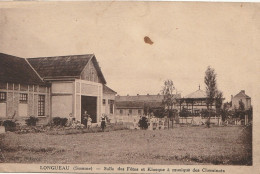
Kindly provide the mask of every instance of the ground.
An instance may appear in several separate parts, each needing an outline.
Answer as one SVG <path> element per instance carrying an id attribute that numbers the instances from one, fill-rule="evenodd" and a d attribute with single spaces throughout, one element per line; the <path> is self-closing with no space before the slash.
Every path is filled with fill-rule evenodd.
<path id="1" fill-rule="evenodd" d="M 250 136 L 244 127 L 213 127 L 209 128 L 201 127 L 179 127 L 174 129 L 164 130 L 125 130 L 105 132 L 76 134 L 62 135 L 49 135 L 45 133 L 40 133 L 18 134 L 9 132 L 0 136 L 1 144 L 1 161 L 11 163 L 73 163 L 112 164 L 163 164 L 167 165 L 174 164 L 207 164 L 242 165 L 252 165 L 252 146 Z"/>

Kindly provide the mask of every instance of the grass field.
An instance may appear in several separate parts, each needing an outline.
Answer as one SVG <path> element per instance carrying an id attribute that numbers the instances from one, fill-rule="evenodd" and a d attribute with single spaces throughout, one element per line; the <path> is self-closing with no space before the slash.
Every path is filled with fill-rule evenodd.
<path id="1" fill-rule="evenodd" d="M 200 127 L 180 127 L 168 130 L 157 130 L 153 131 L 143 130 L 124 130 L 107 132 L 61 135 L 50 135 L 43 133 L 15 134 L 9 132 L 0 136 L 1 158 L 1 162 L 14 163 L 84 163 L 103 164 L 107 163 L 114 164 L 170 164 L 213 164 L 236 165 L 252 165 L 252 142 L 250 138 L 250 133 L 243 127 L 214 127 L 210 128 Z"/>

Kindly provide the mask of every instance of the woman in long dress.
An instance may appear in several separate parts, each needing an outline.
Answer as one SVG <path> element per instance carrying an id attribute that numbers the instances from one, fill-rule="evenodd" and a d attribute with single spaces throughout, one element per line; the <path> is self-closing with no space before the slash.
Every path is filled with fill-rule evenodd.
<path id="1" fill-rule="evenodd" d="M 103 115 L 101 119 L 101 126 L 103 133 L 106 126 L 105 116 Z"/>

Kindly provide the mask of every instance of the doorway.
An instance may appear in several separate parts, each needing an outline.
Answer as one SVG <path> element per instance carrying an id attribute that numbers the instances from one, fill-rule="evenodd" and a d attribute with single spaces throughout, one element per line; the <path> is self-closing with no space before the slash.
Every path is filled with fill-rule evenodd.
<path id="1" fill-rule="evenodd" d="M 97 123 L 97 97 L 89 96 L 81 96 L 81 123 L 82 121 L 82 116 L 85 110 L 87 111 L 88 115 L 90 115 L 91 119 L 92 119 L 92 123 Z"/>

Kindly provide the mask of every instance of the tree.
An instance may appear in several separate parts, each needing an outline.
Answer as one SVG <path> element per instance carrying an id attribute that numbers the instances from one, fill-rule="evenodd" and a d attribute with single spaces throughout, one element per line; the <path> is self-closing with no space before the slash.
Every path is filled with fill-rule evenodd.
<path id="1" fill-rule="evenodd" d="M 223 108 L 222 110 L 221 108 L 221 112 L 222 120 L 224 123 L 227 119 L 229 114 L 228 110 L 228 106 L 229 104 L 228 102 L 224 103 Z"/>
<path id="2" fill-rule="evenodd" d="M 148 127 L 148 122 L 147 118 L 143 116 L 143 117 L 140 118 L 139 123 L 139 127 L 142 129 L 147 129 Z"/>
<path id="3" fill-rule="evenodd" d="M 245 109 L 245 105 L 241 99 L 239 102 L 239 109 L 240 111 L 244 111 Z"/>
<path id="4" fill-rule="evenodd" d="M 239 114 L 238 114 L 241 120 L 242 119 L 245 117 L 245 105 L 241 99 L 239 102 L 239 106 L 238 110 Z"/>
<path id="5" fill-rule="evenodd" d="M 223 103 L 223 93 L 221 91 L 217 91 L 216 94 L 215 101 L 215 105 L 217 114 L 219 114 Z"/>
<path id="6" fill-rule="evenodd" d="M 171 118 L 172 118 L 172 126 L 173 124 L 173 117 L 174 117 L 176 113 L 175 112 L 173 109 L 173 106 L 176 101 L 175 97 L 173 93 L 175 89 L 174 85 L 172 80 L 166 80 L 164 83 L 163 89 L 162 90 L 163 100 L 162 102 L 165 107 L 166 111 L 168 114 L 168 118 Z M 169 119 L 168 120 L 168 129 L 169 127 Z"/>
<path id="7" fill-rule="evenodd" d="M 213 105 L 218 89 L 217 91 L 217 86 L 216 75 L 215 70 L 209 66 L 208 66 L 206 71 L 205 73 L 204 82 L 206 85 L 207 101 L 206 99 L 207 108 L 209 111 L 209 115 L 207 123 L 207 126 L 210 127 L 210 121 L 212 106 Z"/>

